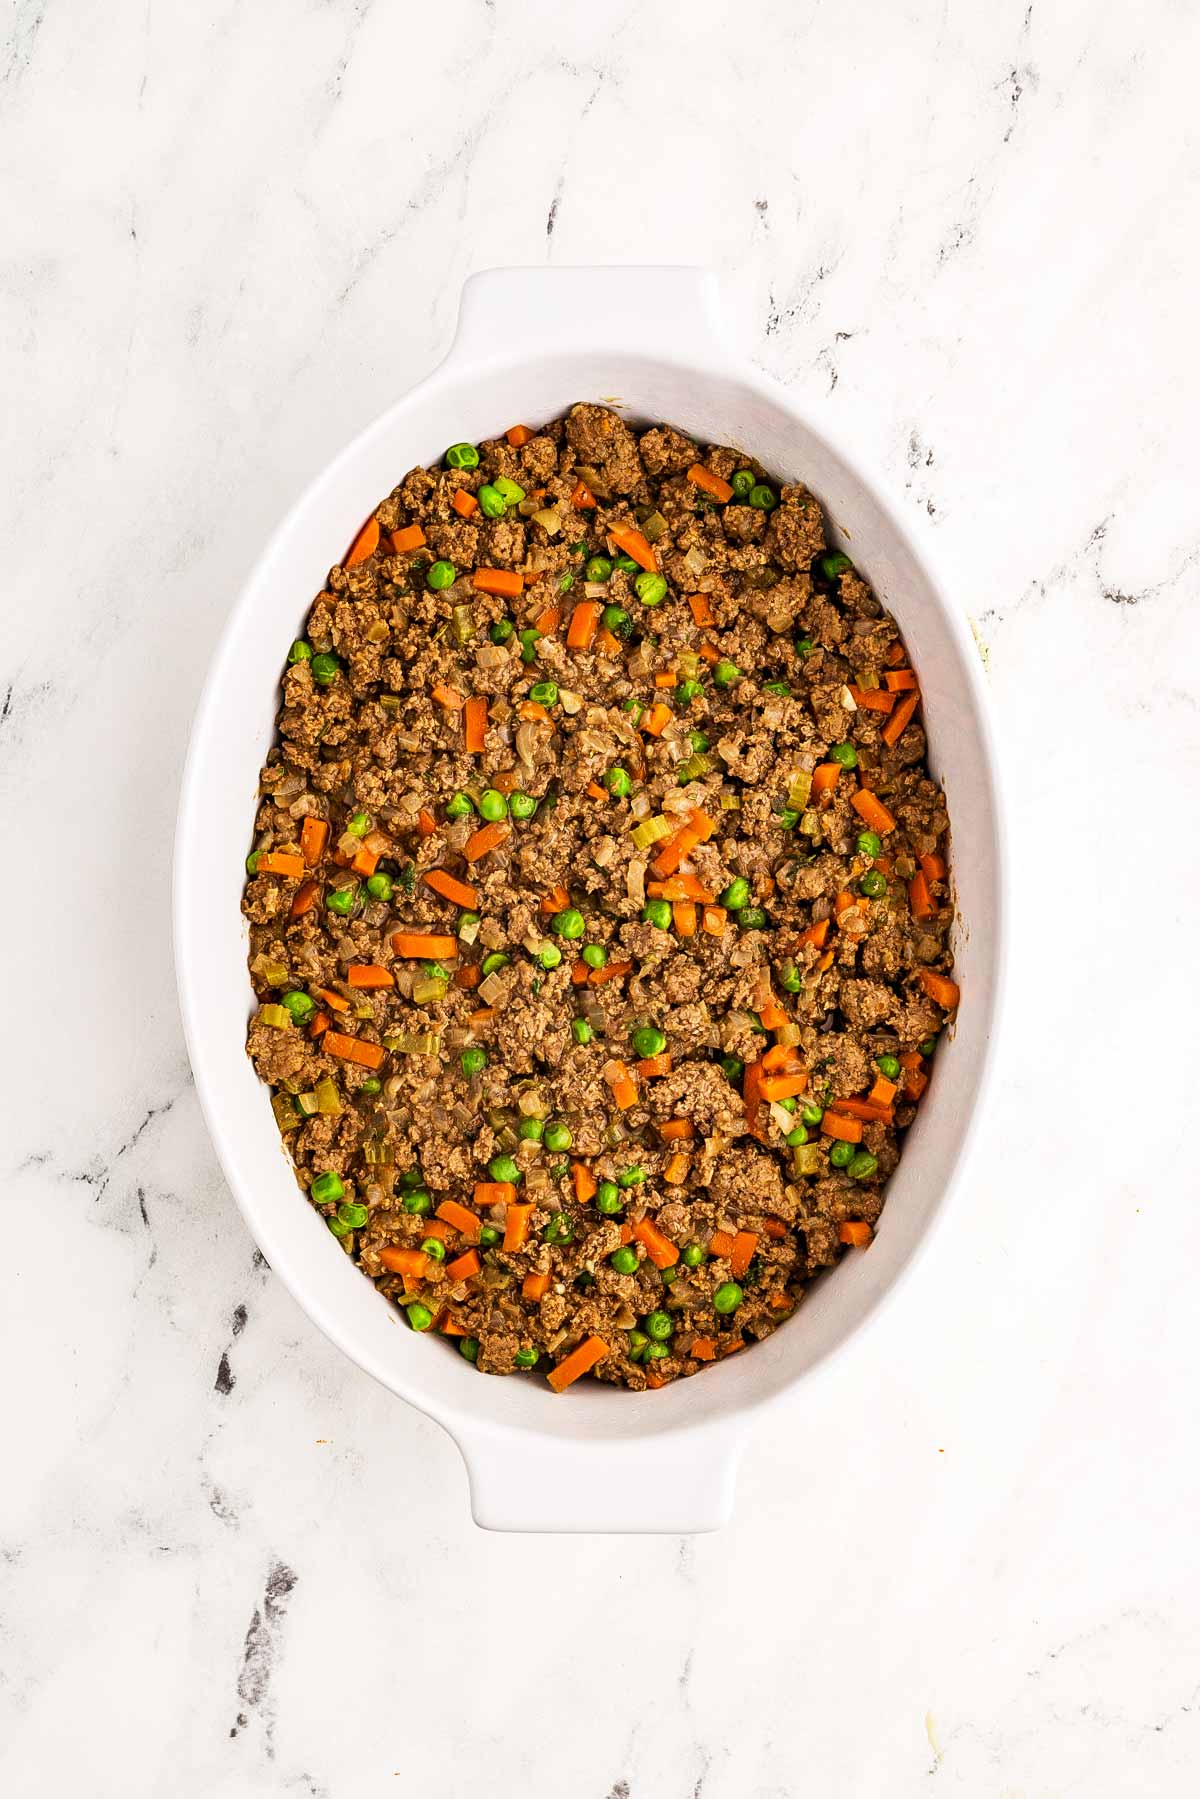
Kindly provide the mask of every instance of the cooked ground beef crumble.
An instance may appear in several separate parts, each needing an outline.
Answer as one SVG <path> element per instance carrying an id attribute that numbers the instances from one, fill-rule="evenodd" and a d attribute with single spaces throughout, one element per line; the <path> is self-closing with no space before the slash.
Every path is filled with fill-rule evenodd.
<path id="1" fill-rule="evenodd" d="M 558 1390 L 584 1372 L 635 1389 L 660 1386 L 765 1337 L 793 1313 L 812 1277 L 869 1238 L 952 1009 L 946 802 L 927 770 L 917 682 L 895 624 L 846 556 L 828 548 L 820 505 L 802 485 L 778 485 L 753 459 L 658 424 L 638 434 L 613 410 L 582 403 L 546 426 L 448 450 L 441 465 L 415 468 L 378 508 L 309 610 L 306 636 L 290 650 L 276 740 L 263 771 L 245 899 L 257 1009 L 247 1043 L 305 1190 L 345 1249 L 417 1329 L 442 1333 L 482 1372 L 542 1371 Z"/>

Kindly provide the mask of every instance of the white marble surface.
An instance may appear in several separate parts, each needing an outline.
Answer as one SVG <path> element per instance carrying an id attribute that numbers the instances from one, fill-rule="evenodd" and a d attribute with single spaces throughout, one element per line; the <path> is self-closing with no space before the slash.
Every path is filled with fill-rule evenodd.
<path id="1" fill-rule="evenodd" d="M 14 1799 L 528 1794 L 531 1799 L 905 1799 L 940 1790 L 998 1799 L 1194 1794 L 1200 1750 L 1195 1146 L 1198 681 L 1196 456 L 1200 14 L 1187 1 L 943 4 L 553 5 L 547 0 L 450 0 L 431 8 L 342 0 L 212 6 L 13 0 L 0 42 L 5 613 L 0 751 L 4 838 L 4 1474 L 0 1489 L 0 1791 Z M 925 519 L 985 647 L 1009 777 L 1018 899 L 1009 1027 L 995 1099 L 959 1202 L 923 1268 L 878 1326 L 795 1398 L 747 1454 L 735 1525 L 709 1539 L 517 1539 L 475 1531 L 457 1451 L 437 1429 L 355 1371 L 319 1336 L 258 1260 L 216 1168 L 191 1089 L 172 989 L 167 880 L 176 786 L 191 710 L 224 613 L 267 530 L 306 476 L 446 346 L 463 276 L 491 263 L 710 260 L 755 359 L 837 420 Z"/>

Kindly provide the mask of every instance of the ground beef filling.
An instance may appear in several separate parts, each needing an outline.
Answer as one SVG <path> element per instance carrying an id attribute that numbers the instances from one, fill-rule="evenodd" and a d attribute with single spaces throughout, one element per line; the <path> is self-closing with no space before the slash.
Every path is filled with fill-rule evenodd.
<path id="1" fill-rule="evenodd" d="M 329 576 L 287 661 L 277 736 L 263 771 L 244 903 L 257 1008 L 247 1040 L 303 1188 L 346 1251 L 417 1329 L 441 1335 L 483 1373 L 534 1370 L 560 1389 L 584 1372 L 635 1389 L 660 1386 L 764 1338 L 790 1317 L 818 1272 L 867 1244 L 930 1073 L 936 1038 L 953 1009 L 946 801 L 927 771 L 917 681 L 895 624 L 845 555 L 829 549 L 819 503 L 729 447 L 698 445 L 665 424 L 636 433 L 615 411 L 583 403 L 535 432 L 523 426 L 407 474 Z"/>

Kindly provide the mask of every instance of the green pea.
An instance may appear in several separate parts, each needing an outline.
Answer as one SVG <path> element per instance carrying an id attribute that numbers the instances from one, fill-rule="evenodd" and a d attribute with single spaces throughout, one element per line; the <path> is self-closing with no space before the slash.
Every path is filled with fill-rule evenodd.
<path id="1" fill-rule="evenodd" d="M 861 892 L 866 896 L 873 899 L 879 898 L 886 894 L 888 887 L 887 879 L 880 871 L 873 869 L 864 874 L 861 878 L 859 884 Z"/>
<path id="2" fill-rule="evenodd" d="M 422 973 L 429 978 L 443 980 L 448 980 L 449 976 L 446 968 L 439 962 L 423 961 L 421 965 Z"/>
<path id="3" fill-rule="evenodd" d="M 371 1096 L 378 1095 L 382 1090 L 382 1082 L 373 1076 L 369 1076 L 360 1083 L 359 1092 L 364 1095 Z"/>
<path id="4" fill-rule="evenodd" d="M 333 1203 L 342 1199 L 345 1191 L 342 1180 L 336 1172 L 328 1171 L 315 1177 L 310 1184 L 309 1193 L 312 1200 L 319 1204 Z"/>
<path id="5" fill-rule="evenodd" d="M 558 699 L 558 685 L 551 680 L 534 684 L 530 689 L 529 697 L 533 701 L 548 707 L 554 705 Z"/>
<path id="6" fill-rule="evenodd" d="M 840 551 L 822 556 L 820 562 L 821 571 L 827 581 L 837 580 L 842 574 L 852 569 L 853 565 L 850 558 Z"/>
<path id="7" fill-rule="evenodd" d="M 611 794 L 615 797 L 622 798 L 629 795 L 632 785 L 632 779 L 629 773 L 624 767 L 617 765 L 608 770 L 605 777 L 605 782 Z"/>
<path id="8" fill-rule="evenodd" d="M 480 1235 L 479 1240 L 482 1248 L 494 1248 L 501 1240 L 501 1233 L 496 1227 L 486 1223 L 480 1226 Z"/>
<path id="9" fill-rule="evenodd" d="M 509 797 L 509 810 L 512 817 L 519 820 L 527 820 L 534 816 L 538 807 L 537 799 L 518 790 Z"/>
<path id="10" fill-rule="evenodd" d="M 473 1337 L 463 1337 L 458 1340 L 458 1352 L 466 1359 L 473 1364 L 477 1362 L 480 1347 L 479 1340 Z"/>
<path id="11" fill-rule="evenodd" d="M 301 639 L 294 642 L 289 650 L 287 659 L 288 665 L 294 665 L 302 661 L 312 660 L 313 652 L 307 641 Z"/>
<path id="12" fill-rule="evenodd" d="M 595 1198 L 598 1211 L 605 1215 L 611 1215 L 621 1211 L 623 1203 L 617 1185 L 608 1179 L 599 1183 Z"/>
<path id="13" fill-rule="evenodd" d="M 621 1246 L 609 1258 L 610 1264 L 617 1273 L 627 1275 L 635 1273 L 638 1267 L 638 1257 L 636 1251 L 630 1246 Z"/>
<path id="14" fill-rule="evenodd" d="M 784 991 L 794 994 L 800 992 L 803 986 L 803 980 L 799 970 L 794 963 L 786 963 L 781 971 L 779 976 L 780 984 Z"/>
<path id="15" fill-rule="evenodd" d="M 399 1184 L 402 1190 L 407 1191 L 422 1187 L 423 1176 L 419 1169 L 411 1168 L 402 1172 L 399 1177 Z"/>
<path id="16" fill-rule="evenodd" d="M 747 905 L 751 896 L 749 881 L 742 877 L 736 877 L 719 895 L 719 904 L 726 909 L 732 911 L 739 911 Z"/>
<path id="17" fill-rule="evenodd" d="M 794 1096 L 788 1096 L 776 1102 L 789 1112 L 793 1113 L 797 1110 L 798 1102 Z"/>
<path id="18" fill-rule="evenodd" d="M 258 871 L 258 866 L 260 857 L 263 852 L 259 851 L 252 851 L 246 858 L 245 864 L 247 872 L 250 876 L 255 876 Z"/>
<path id="19" fill-rule="evenodd" d="M 558 582 L 558 590 L 564 593 L 569 591 L 574 586 L 574 576 L 568 571 L 564 571 L 560 576 Z"/>
<path id="20" fill-rule="evenodd" d="M 748 497 L 750 506 L 765 511 L 769 511 L 775 508 L 778 503 L 777 497 L 771 488 L 761 483 L 756 483 L 752 488 Z"/>
<path id="21" fill-rule="evenodd" d="M 802 1125 L 798 1125 L 786 1134 L 784 1140 L 786 1145 L 792 1149 L 803 1145 L 808 1141 L 809 1131 Z"/>
<path id="22" fill-rule="evenodd" d="M 571 1024 L 571 1030 L 574 1041 L 580 1045 L 586 1045 L 593 1040 L 594 1034 L 592 1025 L 585 1018 L 575 1018 Z"/>
<path id="23" fill-rule="evenodd" d="M 640 565 L 630 556 L 622 552 L 615 558 L 614 567 L 627 574 L 632 575 L 637 575 Z"/>
<path id="24" fill-rule="evenodd" d="M 532 665 L 536 660 L 536 644 L 540 639 L 541 633 L 531 627 L 520 631 L 521 659 L 524 665 Z"/>
<path id="25" fill-rule="evenodd" d="M 834 762 L 847 769 L 854 769 L 858 763 L 857 751 L 851 742 L 842 742 L 832 746 L 829 752 L 830 757 Z"/>
<path id="26" fill-rule="evenodd" d="M 282 997 L 282 1004 L 297 1024 L 303 1024 L 315 1010 L 315 1003 L 307 993 L 298 990 L 285 993 Z"/>
<path id="27" fill-rule="evenodd" d="M 648 1336 L 654 1341 L 663 1342 L 670 1338 L 674 1329 L 674 1321 L 666 1311 L 656 1310 L 648 1315 L 643 1321 L 643 1327 Z"/>
<path id="28" fill-rule="evenodd" d="M 602 944 L 590 943 L 584 946 L 581 953 L 583 961 L 591 968 L 601 968 L 607 963 L 608 955 L 607 949 Z"/>
<path id="29" fill-rule="evenodd" d="M 869 859 L 873 859 L 879 856 L 882 850 L 882 841 L 879 835 L 872 831 L 864 831 L 859 833 L 856 839 L 856 849 L 859 854 Z"/>
<path id="30" fill-rule="evenodd" d="M 445 1260 L 446 1252 L 445 1243 L 440 1238 L 430 1237 L 420 1243 L 420 1250 L 432 1260 L 440 1263 Z"/>
<path id="31" fill-rule="evenodd" d="M 773 681 L 762 684 L 762 693 L 783 697 L 790 696 L 791 690 L 790 685 L 784 681 Z"/>
<path id="32" fill-rule="evenodd" d="M 427 1215 L 432 1209 L 432 1200 L 430 1194 L 422 1188 L 418 1187 L 405 1194 L 403 1200 L 404 1209 L 411 1214 L 417 1216 Z"/>
<path id="33" fill-rule="evenodd" d="M 339 1215 L 335 1214 L 326 1218 L 325 1222 L 330 1232 L 338 1238 L 343 1238 L 349 1234 L 351 1228 Z"/>
<path id="34" fill-rule="evenodd" d="M 541 1142 L 545 1128 L 544 1120 L 528 1117 L 520 1120 L 518 1127 L 518 1135 L 521 1140 Z"/>
<path id="35" fill-rule="evenodd" d="M 443 590 L 451 586 L 458 576 L 454 564 L 442 558 L 432 564 L 426 574 L 426 584 L 431 590 L 438 591 Z"/>
<path id="36" fill-rule="evenodd" d="M 562 951 L 554 944 L 545 942 L 538 954 L 538 960 L 543 969 L 551 970 L 560 965 L 562 961 Z"/>
<path id="37" fill-rule="evenodd" d="M 477 496 L 480 508 L 486 518 L 494 520 L 505 516 L 507 509 L 507 503 L 497 485 L 489 483 L 481 486 Z"/>
<path id="38" fill-rule="evenodd" d="M 714 1310 L 721 1315 L 731 1314 L 741 1304 L 744 1297 L 743 1289 L 735 1282 L 729 1281 L 720 1284 L 715 1290 L 712 1301 Z"/>
<path id="39" fill-rule="evenodd" d="M 701 729 L 691 729 L 688 734 L 689 739 L 693 752 L 699 754 L 705 752 L 709 747 L 710 741 L 708 737 Z"/>
<path id="40" fill-rule="evenodd" d="M 672 910 L 670 901 L 655 899 L 647 902 L 643 908 L 641 916 L 643 922 L 647 922 L 663 930 L 669 930 L 672 922 Z"/>
<path id="41" fill-rule="evenodd" d="M 466 442 L 460 442 L 450 446 L 445 453 L 445 461 L 448 467 L 455 469 L 468 469 L 478 467 L 480 458 L 478 450 L 474 445 Z"/>
<path id="42" fill-rule="evenodd" d="M 832 1167 L 847 1168 L 853 1158 L 855 1148 L 850 1144 L 839 1140 L 834 1142 L 830 1150 L 830 1161 Z"/>
<path id="43" fill-rule="evenodd" d="M 762 907 L 745 907 L 738 912 L 737 917 L 738 927 L 745 930 L 764 929 L 768 926 L 768 915 Z"/>
<path id="44" fill-rule="evenodd" d="M 586 927 L 583 915 L 576 908 L 568 908 L 550 917 L 550 928 L 558 935 L 568 940 L 576 940 L 582 936 Z"/>
<path id="45" fill-rule="evenodd" d="M 322 686 L 330 685 L 338 676 L 341 670 L 341 663 L 335 655 L 322 653 L 312 656 L 311 669 L 313 679 Z"/>
<path id="46" fill-rule="evenodd" d="M 869 1152 L 860 1149 L 852 1158 L 847 1167 L 848 1174 L 855 1180 L 864 1181 L 870 1178 L 876 1173 L 878 1166 L 877 1158 Z"/>
<path id="47" fill-rule="evenodd" d="M 510 958 L 502 952 L 491 952 L 484 959 L 481 965 L 481 973 L 485 977 L 508 965 Z"/>
<path id="48" fill-rule="evenodd" d="M 661 574 L 645 571 L 638 575 L 634 583 L 635 590 L 643 605 L 650 607 L 658 606 L 666 597 L 668 589 L 666 580 Z"/>
<path id="49" fill-rule="evenodd" d="M 465 1049 L 462 1053 L 460 1060 L 463 1073 L 469 1078 L 481 1073 L 487 1064 L 487 1054 L 485 1048 L 476 1046 Z"/>
<path id="50" fill-rule="evenodd" d="M 601 624 L 614 635 L 622 639 L 627 638 L 632 630 L 632 617 L 626 609 L 614 604 L 604 606 L 601 616 Z"/>
<path id="51" fill-rule="evenodd" d="M 816 646 L 814 642 L 810 637 L 803 636 L 796 639 L 794 645 L 795 654 L 799 659 L 803 660 L 813 653 Z"/>
<path id="52" fill-rule="evenodd" d="M 514 1184 L 519 1183 L 522 1177 L 522 1171 L 513 1157 L 505 1152 L 491 1158 L 487 1168 L 491 1179 L 495 1182 Z"/>
<path id="53" fill-rule="evenodd" d="M 734 1084 L 740 1083 L 744 1074 L 744 1063 L 742 1059 L 734 1055 L 726 1055 L 721 1058 L 720 1065 L 724 1074 Z"/>
<path id="54" fill-rule="evenodd" d="M 555 1153 L 561 1153 L 570 1149 L 573 1141 L 570 1129 L 563 1122 L 555 1122 L 546 1127 L 544 1139 L 545 1145 L 548 1150 Z"/>
<path id="55" fill-rule="evenodd" d="M 890 1054 L 884 1054 L 876 1058 L 876 1068 L 889 1080 L 898 1080 L 901 1070 L 901 1066 L 898 1058 Z"/>
<path id="56" fill-rule="evenodd" d="M 606 582 L 611 576 L 613 569 L 613 562 L 606 556 L 597 554 L 591 557 L 587 562 L 584 569 L 584 577 L 586 581 L 594 583 Z"/>
<path id="57" fill-rule="evenodd" d="M 474 809 L 473 802 L 467 794 L 461 791 L 455 791 L 446 804 L 445 810 L 447 819 L 455 819 L 467 816 L 472 813 Z"/>
<path id="58" fill-rule="evenodd" d="M 643 1359 L 647 1361 L 662 1359 L 666 1357 L 671 1353 L 669 1345 L 652 1341 L 647 1344 Z M 664 1270 L 664 1274 L 670 1271 Z"/>
<path id="59" fill-rule="evenodd" d="M 653 1026 L 643 1026 L 634 1030 L 631 1038 L 632 1046 L 637 1056 L 642 1059 L 654 1057 L 661 1053 L 666 1048 L 666 1037 L 662 1031 Z"/>
<path id="60" fill-rule="evenodd" d="M 385 872 L 378 872 L 368 877 L 366 884 L 366 891 L 372 899 L 388 902 L 393 898 L 394 886 L 391 876 Z"/>
<path id="61" fill-rule="evenodd" d="M 918 1051 L 922 1056 L 927 1058 L 932 1057 L 936 1048 L 937 1042 L 936 1036 L 930 1036 L 922 1041 L 918 1046 Z"/>
<path id="62" fill-rule="evenodd" d="M 571 555 L 578 557 L 586 555 L 588 548 L 586 540 L 580 540 L 568 546 L 568 550 Z"/>
<path id="63" fill-rule="evenodd" d="M 730 660 L 722 658 L 715 666 L 713 672 L 713 678 L 717 685 L 723 688 L 728 687 L 741 678 L 742 672 L 738 666 Z"/>
<path id="64" fill-rule="evenodd" d="M 740 469 L 733 474 L 731 481 L 735 499 L 743 502 L 747 500 L 756 484 L 756 479 L 752 471 L 748 469 Z"/>
<path id="65" fill-rule="evenodd" d="M 676 697 L 681 704 L 689 704 L 693 698 L 697 697 L 703 693 L 703 684 L 695 680 L 686 680 L 676 690 Z"/>
<path id="66" fill-rule="evenodd" d="M 681 1258 L 685 1266 L 692 1268 L 702 1265 L 707 1258 L 707 1252 L 703 1245 L 698 1242 L 691 1242 L 685 1246 L 681 1254 Z"/>
<path id="67" fill-rule="evenodd" d="M 487 789 L 481 795 L 479 801 L 479 812 L 484 821 L 495 822 L 506 818 L 508 813 L 508 803 L 506 797 L 495 789 Z"/>
<path id="68" fill-rule="evenodd" d="M 514 1366 L 521 1369 L 530 1369 L 535 1366 L 539 1358 L 539 1351 L 534 1348 L 521 1347 L 514 1353 Z"/>
<path id="69" fill-rule="evenodd" d="M 357 884 L 333 890 L 326 896 L 326 908 L 340 916 L 348 916 L 353 912 L 357 897 Z"/>
<path id="70" fill-rule="evenodd" d="M 635 1329 L 628 1331 L 628 1352 L 630 1360 L 637 1361 L 642 1359 L 649 1342 L 646 1333 L 640 1330 Z"/>
<path id="71" fill-rule="evenodd" d="M 543 1241 L 552 1244 L 556 1243 L 569 1244 L 574 1240 L 574 1228 L 568 1215 L 562 1212 L 555 1212 L 543 1230 Z"/>
<path id="72" fill-rule="evenodd" d="M 824 1117 L 824 1107 L 814 1102 L 808 1102 L 802 1107 L 800 1115 L 802 1123 L 811 1128 L 819 1127 Z"/>
<path id="73" fill-rule="evenodd" d="M 646 1178 L 644 1167 L 635 1164 L 628 1167 L 618 1173 L 617 1180 L 619 1187 L 627 1189 L 643 1184 Z"/>
<path id="74" fill-rule="evenodd" d="M 433 1316 L 429 1309 L 422 1303 L 415 1300 L 404 1308 L 409 1324 L 414 1331 L 427 1331 L 433 1323 Z"/>
<path id="75" fill-rule="evenodd" d="M 514 633 L 515 628 L 511 620 L 502 618 L 493 623 L 489 628 L 489 636 L 492 643 L 501 645 L 510 640 Z"/>

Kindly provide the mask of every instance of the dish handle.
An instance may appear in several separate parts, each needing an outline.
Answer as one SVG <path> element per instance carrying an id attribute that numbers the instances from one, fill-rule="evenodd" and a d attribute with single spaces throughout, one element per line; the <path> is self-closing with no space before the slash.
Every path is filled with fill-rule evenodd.
<path id="1" fill-rule="evenodd" d="M 702 267 L 624 267 L 498 268 L 474 274 L 464 283 L 456 335 L 449 356 L 455 362 L 484 363 L 519 352 L 526 355 L 635 353 L 667 362 L 723 366 L 732 364 L 715 275 Z"/>
<path id="2" fill-rule="evenodd" d="M 472 1516 L 481 1529 L 510 1532 L 691 1534 L 718 1530 L 731 1516 L 738 1468 L 745 1439 L 745 1426 L 722 1419 L 682 1433 L 623 1439 L 586 1440 L 520 1435 L 493 1430 L 476 1422 L 452 1430 L 467 1466 Z"/>

